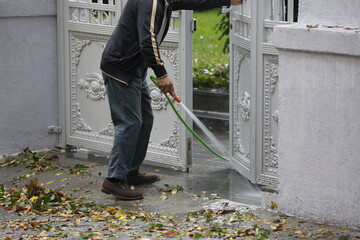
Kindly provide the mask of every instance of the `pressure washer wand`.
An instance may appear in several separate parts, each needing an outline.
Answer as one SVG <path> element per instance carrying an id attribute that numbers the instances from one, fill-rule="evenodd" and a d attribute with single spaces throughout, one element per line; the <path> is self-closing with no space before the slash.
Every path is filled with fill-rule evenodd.
<path id="1" fill-rule="evenodd" d="M 190 126 L 182 117 L 175 107 L 173 103 L 167 94 L 164 94 L 167 100 L 177 116 L 180 120 L 185 126 L 201 143 L 212 153 L 221 159 L 226 161 L 230 161 L 230 159 L 223 156 L 219 154 L 206 143 Z M 150 78 L 155 85 L 157 86 L 157 78 L 154 76 L 150 76 Z M 180 98 L 179 98 L 175 95 L 173 96 L 172 96 L 177 102 L 182 104 Z"/>

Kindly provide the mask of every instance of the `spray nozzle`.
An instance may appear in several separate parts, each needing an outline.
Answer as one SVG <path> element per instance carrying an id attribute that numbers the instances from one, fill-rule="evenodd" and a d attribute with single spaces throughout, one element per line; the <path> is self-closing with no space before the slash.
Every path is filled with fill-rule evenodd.
<path id="1" fill-rule="evenodd" d="M 179 103 L 181 102 L 181 99 L 177 96 L 174 94 L 170 94 L 174 99 L 176 101 Z"/>
<path id="2" fill-rule="evenodd" d="M 174 99 L 176 101 L 179 103 L 181 102 L 181 99 L 177 96 L 174 94 L 170 94 Z M 150 78 L 155 85 L 157 85 L 157 78 L 154 76 L 150 76 Z"/>

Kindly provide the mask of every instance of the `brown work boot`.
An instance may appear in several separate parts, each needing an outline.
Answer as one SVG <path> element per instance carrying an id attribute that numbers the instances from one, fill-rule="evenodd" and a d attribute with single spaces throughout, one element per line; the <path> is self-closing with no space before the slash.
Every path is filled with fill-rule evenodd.
<path id="1" fill-rule="evenodd" d="M 103 183 L 101 191 L 107 194 L 111 194 L 118 198 L 122 200 L 135 200 L 142 199 L 143 197 L 142 193 L 132 190 L 128 184 L 124 181 L 111 182 L 107 179 L 105 179 Z"/>
<path id="2" fill-rule="evenodd" d="M 160 180 L 160 178 L 158 176 L 154 175 L 145 175 L 141 173 L 134 173 L 127 176 L 127 182 L 129 185 L 133 185 L 135 186 L 140 185 L 151 184 L 155 182 Z"/>

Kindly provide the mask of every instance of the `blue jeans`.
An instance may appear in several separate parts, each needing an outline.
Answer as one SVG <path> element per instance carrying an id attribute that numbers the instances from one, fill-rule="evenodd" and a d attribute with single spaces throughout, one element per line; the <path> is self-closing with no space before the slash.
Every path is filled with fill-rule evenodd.
<path id="1" fill-rule="evenodd" d="M 146 154 L 153 122 L 153 117 L 151 105 L 151 98 L 149 94 L 149 88 L 146 79 L 146 69 L 140 67 L 136 72 L 134 79 L 129 86 L 128 86 L 103 74 L 106 85 L 107 92 L 112 120 L 114 125 L 114 138 L 113 147 L 110 156 L 107 177 L 125 180 L 129 174 L 138 173 L 140 166 L 144 160 Z"/>

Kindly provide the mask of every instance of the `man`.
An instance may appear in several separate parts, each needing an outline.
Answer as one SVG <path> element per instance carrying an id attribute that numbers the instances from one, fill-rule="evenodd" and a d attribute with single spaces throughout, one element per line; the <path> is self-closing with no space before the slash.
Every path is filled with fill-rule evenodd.
<path id="1" fill-rule="evenodd" d="M 153 118 L 149 90 L 146 80 L 147 67 L 152 68 L 157 78 L 159 88 L 165 93 L 169 93 L 174 96 L 174 89 L 172 81 L 168 76 L 159 52 L 159 46 L 167 32 L 172 11 L 181 9 L 196 10 L 204 10 L 222 6 L 237 5 L 241 4 L 243 0 L 128 0 L 123 10 L 118 24 L 103 53 L 101 61 L 101 68 L 106 86 L 112 119 L 115 129 L 113 146 L 110 157 L 107 177 L 104 181 L 102 189 L 104 193 L 111 194 L 123 200 L 134 200 L 143 198 L 142 193 L 131 189 L 129 185 L 151 184 L 159 179 L 154 175 L 143 175 L 139 173 L 139 169 L 145 157 L 153 122 Z"/>

